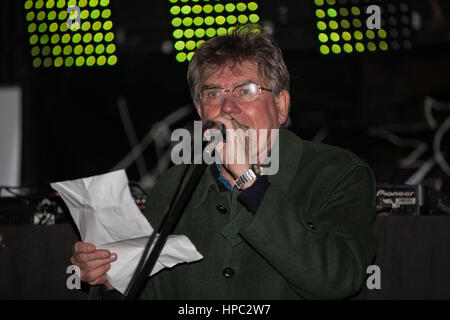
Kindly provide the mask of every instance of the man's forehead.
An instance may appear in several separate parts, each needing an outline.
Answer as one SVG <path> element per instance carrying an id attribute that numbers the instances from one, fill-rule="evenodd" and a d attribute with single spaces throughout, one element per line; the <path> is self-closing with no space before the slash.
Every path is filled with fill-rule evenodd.
<path id="1" fill-rule="evenodd" d="M 244 61 L 241 63 L 238 62 L 234 63 L 228 63 L 217 66 L 210 66 L 204 71 L 202 84 L 204 85 L 215 84 L 221 81 L 225 75 L 232 75 L 236 83 L 244 81 L 255 81 L 260 82 L 260 79 L 257 64 L 249 61 Z"/>

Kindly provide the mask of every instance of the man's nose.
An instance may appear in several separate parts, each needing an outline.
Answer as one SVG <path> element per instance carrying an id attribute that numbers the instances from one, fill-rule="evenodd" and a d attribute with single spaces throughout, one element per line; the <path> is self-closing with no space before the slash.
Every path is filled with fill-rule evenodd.
<path id="1" fill-rule="evenodd" d="M 221 111 L 224 113 L 231 114 L 236 114 L 241 112 L 237 99 L 233 94 L 234 93 L 230 90 L 225 92 L 224 101 L 223 99 Z"/>

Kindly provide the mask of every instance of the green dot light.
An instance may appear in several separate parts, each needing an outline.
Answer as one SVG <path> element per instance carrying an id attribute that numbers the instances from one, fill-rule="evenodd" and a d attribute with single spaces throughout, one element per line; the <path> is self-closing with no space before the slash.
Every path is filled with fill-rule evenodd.
<path id="1" fill-rule="evenodd" d="M 101 55 L 103 56 L 100 56 L 97 60 L 97 65 L 102 66 L 107 62 L 105 61 L 107 61 L 105 56 Z"/>
<path id="2" fill-rule="evenodd" d="M 113 55 L 109 57 L 107 61 L 107 64 L 111 66 L 115 65 L 116 64 L 118 60 L 117 56 Z"/>
<path id="3" fill-rule="evenodd" d="M 44 59 L 43 66 L 46 68 L 50 67 L 52 65 L 53 61 L 53 59 L 49 57 L 48 57 Z"/>
<path id="4" fill-rule="evenodd" d="M 42 64 L 41 58 L 37 57 L 38 58 L 33 59 L 33 67 L 37 68 L 41 66 L 41 62 Z"/>
<path id="5" fill-rule="evenodd" d="M 54 62 L 55 67 L 60 67 L 62 66 L 64 61 L 63 61 L 62 57 L 57 57 Z"/>
<path id="6" fill-rule="evenodd" d="M 360 15 L 360 9 L 357 7 L 352 7 L 351 9 L 351 13 L 356 16 L 359 15 Z"/>
<path id="7" fill-rule="evenodd" d="M 103 11 L 102 12 L 101 14 L 102 18 L 107 19 L 111 16 L 111 10 L 109 9 L 107 9 Z"/>
<path id="8" fill-rule="evenodd" d="M 255 2 L 251 2 L 246 6 L 248 6 L 248 10 L 252 11 L 256 11 L 258 8 L 258 4 Z"/>
<path id="9" fill-rule="evenodd" d="M 350 28 L 350 22 L 348 20 L 344 19 L 340 22 L 342 28 L 346 29 Z"/>
<path id="10" fill-rule="evenodd" d="M 186 26 L 191 26 L 193 22 L 193 19 L 191 17 L 187 17 L 183 19 L 183 25 Z"/>
<path id="11" fill-rule="evenodd" d="M 185 61 L 187 57 L 186 53 L 183 52 L 179 52 L 176 56 L 176 60 L 179 62 L 183 62 Z"/>
<path id="12" fill-rule="evenodd" d="M 321 9 L 317 9 L 315 13 L 318 18 L 324 18 L 325 16 L 325 12 Z"/>
<path id="13" fill-rule="evenodd" d="M 246 10 L 247 6 L 246 4 L 241 2 L 242 3 L 238 3 L 236 6 L 237 11 L 242 12 Z"/>
<path id="14" fill-rule="evenodd" d="M 360 52 L 364 52 L 365 49 L 363 44 L 359 42 L 357 43 L 356 43 L 355 47 L 356 51 Z"/>
<path id="15" fill-rule="evenodd" d="M 317 24 L 317 28 L 322 31 L 326 29 L 327 28 L 327 24 L 325 22 L 321 21 L 320 20 Z"/>
<path id="16" fill-rule="evenodd" d="M 223 25 L 226 21 L 225 17 L 223 16 L 217 16 L 215 20 L 216 22 L 216 24 L 221 25 Z"/>
<path id="17" fill-rule="evenodd" d="M 181 12 L 186 15 L 190 13 L 191 11 L 191 7 L 187 5 L 186 5 L 181 8 Z"/>
<path id="18" fill-rule="evenodd" d="M 358 40 L 362 40 L 363 36 L 362 32 L 358 31 L 355 31 L 354 34 L 354 38 Z"/>
<path id="19" fill-rule="evenodd" d="M 373 42 L 368 42 L 367 47 L 369 51 L 375 51 L 377 47 L 375 43 Z"/>
<path id="20" fill-rule="evenodd" d="M 32 56 L 36 56 L 39 55 L 40 51 L 39 47 L 38 46 L 34 46 L 31 51 Z"/>
<path id="21" fill-rule="evenodd" d="M 59 46 L 55 46 L 52 51 L 52 54 L 56 56 L 60 55 L 62 51 L 61 47 Z"/>
<path id="22" fill-rule="evenodd" d="M 349 12 L 348 9 L 344 8 L 340 8 L 339 10 L 339 14 L 344 17 L 348 16 Z"/>
<path id="23" fill-rule="evenodd" d="M 259 16 L 256 14 L 251 14 L 249 17 L 249 21 L 252 23 L 257 23 L 259 20 Z"/>
<path id="24" fill-rule="evenodd" d="M 325 55 L 329 54 L 330 52 L 330 51 L 329 47 L 325 45 L 321 45 L 320 48 L 319 47 L 321 53 Z"/>
<path id="25" fill-rule="evenodd" d="M 206 31 L 206 35 L 209 37 L 214 37 L 216 34 L 216 29 L 212 28 L 208 28 Z"/>
<path id="26" fill-rule="evenodd" d="M 351 44 L 345 43 L 343 47 L 343 49 L 346 53 L 350 53 L 353 52 L 353 48 Z"/>
<path id="27" fill-rule="evenodd" d="M 223 28 L 218 28 L 217 31 L 217 35 L 222 36 L 222 35 L 226 35 L 227 33 L 227 29 Z"/>
<path id="28" fill-rule="evenodd" d="M 195 25 L 197 26 L 201 26 L 203 24 L 204 20 L 203 18 L 198 16 L 199 17 L 195 17 L 194 20 L 193 19 Z"/>
<path id="29" fill-rule="evenodd" d="M 362 24 L 361 20 L 358 19 L 354 19 L 353 18 L 352 23 L 355 28 L 359 28 L 363 25 Z"/>
<path id="30" fill-rule="evenodd" d="M 342 33 L 342 39 L 344 39 L 346 41 L 350 41 L 351 39 L 351 34 L 349 32 L 345 31 Z"/>
<path id="31" fill-rule="evenodd" d="M 333 20 L 331 20 L 330 22 L 329 20 L 329 25 L 330 29 L 336 30 L 336 28 L 337 30 L 339 26 L 337 22 Z"/>
<path id="32" fill-rule="evenodd" d="M 185 42 L 180 40 L 181 41 L 177 41 L 174 46 L 177 51 L 180 51 L 184 49 L 185 47 Z"/>
<path id="33" fill-rule="evenodd" d="M 66 45 L 63 50 L 63 54 L 66 55 L 66 56 L 71 54 L 72 52 L 72 47 L 70 45 Z"/>
<path id="34" fill-rule="evenodd" d="M 86 60 L 86 65 L 91 66 L 93 66 L 95 64 L 96 58 L 93 56 L 89 56 Z"/>
<path id="35" fill-rule="evenodd" d="M 196 5 L 192 7 L 192 13 L 196 14 L 200 14 L 202 11 L 202 6 L 198 5 Z"/>
<path id="36" fill-rule="evenodd" d="M 333 31 L 330 35 L 330 39 L 334 42 L 336 42 L 340 40 L 340 37 L 338 33 L 334 32 Z"/>
<path id="37" fill-rule="evenodd" d="M 180 13 L 181 10 L 179 6 L 173 6 L 172 8 L 171 6 L 170 12 L 172 15 L 176 15 Z"/>
<path id="38" fill-rule="evenodd" d="M 333 18 L 337 16 L 337 13 L 335 9 L 331 8 L 327 10 L 327 14 L 328 16 Z"/>
<path id="39" fill-rule="evenodd" d="M 33 24 L 30 24 L 28 28 L 28 32 L 31 33 L 35 32 L 37 28 L 35 23 L 31 23 Z"/>
<path id="40" fill-rule="evenodd" d="M 224 6 L 221 4 L 216 4 L 214 7 L 214 11 L 218 13 L 222 13 L 224 10 Z"/>
<path id="41" fill-rule="evenodd" d="M 70 67 L 73 66 L 74 62 L 74 58 L 72 57 L 67 57 L 64 62 L 64 64 L 66 67 Z"/>
<path id="42" fill-rule="evenodd" d="M 236 9 L 236 6 L 232 3 L 228 3 L 225 5 L 225 9 L 226 11 L 231 13 L 232 12 Z"/>
<path id="43" fill-rule="evenodd" d="M 194 50 L 196 46 L 196 45 L 195 41 L 191 40 L 187 42 L 186 45 L 186 49 L 189 50 Z"/>
<path id="44" fill-rule="evenodd" d="M 319 36 L 319 41 L 323 42 L 327 42 L 328 41 L 328 37 L 327 34 L 323 33 L 320 33 Z"/>
<path id="45" fill-rule="evenodd" d="M 384 29 L 380 29 L 379 31 L 378 29 L 378 36 L 383 39 L 386 38 L 387 34 L 385 30 Z"/>
<path id="46" fill-rule="evenodd" d="M 388 49 L 388 45 L 387 42 L 383 41 L 380 41 L 379 45 L 380 49 L 384 51 Z"/>
<path id="47" fill-rule="evenodd" d="M 208 4 L 203 7 L 203 12 L 207 14 L 211 13 L 213 10 L 213 6 Z"/>
<path id="48" fill-rule="evenodd" d="M 169 5 L 170 21 L 172 28 L 172 37 L 176 61 L 181 62 L 190 61 L 194 55 L 195 50 L 203 43 L 211 38 L 228 34 L 232 32 L 237 24 L 258 23 L 260 19 L 258 12 L 258 1 L 206 0 L 168 0 Z"/>
<path id="49" fill-rule="evenodd" d="M 29 35 L 30 50 L 33 67 L 56 68 L 78 66 L 86 66 L 90 67 L 107 65 L 111 66 L 117 64 L 116 48 L 114 42 L 112 15 L 110 7 L 110 0 L 32 0 L 24 0 L 25 18 Z"/>
<path id="50" fill-rule="evenodd" d="M 85 62 L 85 58 L 83 56 L 79 56 L 75 61 L 75 65 L 79 67 L 83 66 Z"/>
<path id="51" fill-rule="evenodd" d="M 341 47 L 339 45 L 335 44 L 333 44 L 331 48 L 331 51 L 336 54 L 337 54 L 341 53 Z"/>
<path id="52" fill-rule="evenodd" d="M 106 52 L 109 54 L 111 54 L 115 52 L 116 51 L 116 47 L 115 44 L 109 44 L 106 48 Z"/>
<path id="53" fill-rule="evenodd" d="M 311 0 L 313 7 L 312 13 L 315 20 L 314 24 L 316 28 L 317 45 L 320 54 L 325 55 L 332 53 L 336 55 L 353 54 L 358 54 L 362 53 L 366 54 L 380 52 L 388 50 L 389 37 L 386 29 L 372 30 L 367 28 L 366 23 L 367 16 L 366 11 L 367 4 L 362 3 L 369 1 L 349 0 Z"/>

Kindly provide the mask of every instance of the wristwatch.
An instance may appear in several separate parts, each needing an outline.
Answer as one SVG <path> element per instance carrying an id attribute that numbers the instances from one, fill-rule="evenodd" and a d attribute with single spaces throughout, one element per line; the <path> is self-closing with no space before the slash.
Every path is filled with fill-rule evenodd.
<path id="1" fill-rule="evenodd" d="M 254 164 L 251 169 L 249 169 L 236 179 L 235 182 L 236 187 L 241 190 L 243 185 L 247 184 L 246 183 L 258 178 L 261 174 L 262 173 L 262 169 L 260 165 Z"/>

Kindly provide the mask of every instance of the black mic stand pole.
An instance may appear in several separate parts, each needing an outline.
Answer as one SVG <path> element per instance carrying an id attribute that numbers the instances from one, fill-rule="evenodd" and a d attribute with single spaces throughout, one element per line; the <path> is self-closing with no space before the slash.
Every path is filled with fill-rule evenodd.
<path id="1" fill-rule="evenodd" d="M 178 222 L 185 210 L 188 203 L 191 198 L 194 191 L 198 184 L 203 173 L 207 166 L 207 165 L 204 161 L 200 164 L 194 164 L 194 169 L 182 193 L 178 200 L 169 212 L 160 229 L 160 234 L 149 256 L 142 269 L 137 268 L 136 272 L 125 293 L 124 300 L 134 300 L 138 299 L 154 266 L 156 263 L 169 235 L 173 232 Z M 150 248 L 157 231 L 155 229 L 148 242 L 147 247 Z M 147 249 L 145 250 L 141 259 L 145 259 Z"/>
<path id="2" fill-rule="evenodd" d="M 139 263 L 123 297 L 123 300 L 134 300 L 138 299 L 145 285 L 148 278 L 156 263 L 169 235 L 173 232 L 178 222 L 185 210 L 187 205 L 191 198 L 207 166 L 203 160 L 201 164 L 194 164 L 194 169 L 181 195 L 175 205 L 170 207 L 170 210 L 163 221 L 159 229 L 160 233 L 159 237 L 146 260 L 147 254 L 151 247 L 156 237 L 157 229 L 154 230 L 147 243 Z M 204 130 L 208 129 L 219 128 L 223 136 L 224 141 L 226 141 L 225 127 L 222 124 L 211 121 L 206 121 Z M 180 182 L 177 194 L 180 190 L 181 185 L 184 179 L 182 178 Z M 190 168 L 187 166 L 184 177 Z"/>

